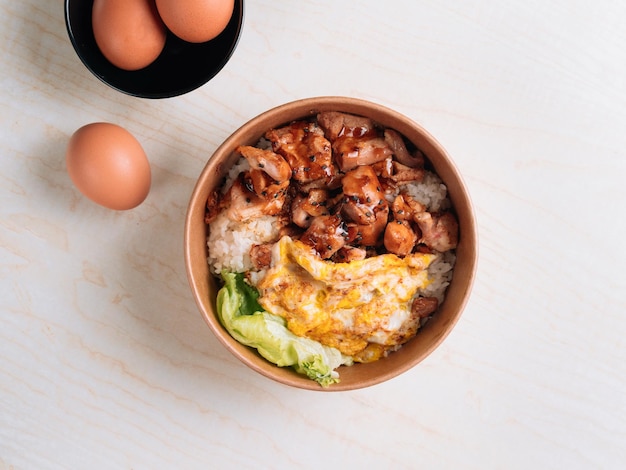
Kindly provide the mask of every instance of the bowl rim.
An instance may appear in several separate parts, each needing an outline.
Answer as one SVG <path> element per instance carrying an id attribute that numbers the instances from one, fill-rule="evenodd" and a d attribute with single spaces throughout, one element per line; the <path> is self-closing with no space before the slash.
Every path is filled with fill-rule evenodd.
<path id="1" fill-rule="evenodd" d="M 340 96 L 329 95 L 299 99 L 281 104 L 258 114 L 243 124 L 222 142 L 209 158 L 193 188 L 186 213 L 183 242 L 187 278 L 196 304 L 206 323 L 222 345 L 248 367 L 268 378 L 285 385 L 308 390 L 334 392 L 354 390 L 369 387 L 389 380 L 407 371 L 428 357 L 449 335 L 460 318 L 468 302 L 475 280 L 478 261 L 478 236 L 475 211 L 465 182 L 456 165 L 447 152 L 435 138 L 422 126 L 405 115 L 386 106 L 365 99 Z M 197 255 L 190 243 L 193 220 L 205 206 L 207 200 L 201 196 L 211 173 L 217 171 L 224 175 L 224 168 L 214 157 L 233 150 L 235 146 L 251 138 L 250 132 L 261 122 L 270 121 L 269 127 L 287 123 L 276 119 L 288 108 L 294 108 L 294 114 L 300 115 L 286 121 L 304 118 L 315 114 L 320 110 L 334 110 L 364 114 L 364 109 L 375 110 L 402 124 L 401 128 L 408 126 L 420 134 L 445 161 L 449 178 L 453 176 L 459 189 L 459 197 L 463 198 L 467 209 L 463 215 L 463 236 L 467 243 L 465 247 L 467 251 L 466 260 L 468 265 L 463 267 L 467 279 L 459 295 L 458 307 L 447 321 L 443 333 L 434 336 L 420 355 L 393 368 L 356 383 L 346 383 L 342 381 L 327 388 L 320 387 L 316 382 L 292 371 L 285 373 L 281 371 L 289 368 L 281 368 L 268 362 L 257 353 L 248 354 L 241 351 L 253 349 L 242 345 L 228 334 L 215 315 L 206 309 L 200 298 L 196 274 L 192 268 L 191 259 Z M 382 364 L 387 358 L 366 364 L 356 364 L 348 368 L 341 365 L 340 372 L 364 366 L 373 367 L 377 364 Z M 270 364 L 272 372 L 268 372 L 267 364 Z M 218 330 L 227 334 L 218 334 Z M 402 134 L 402 129 L 395 129 Z M 419 334 L 409 341 L 414 341 Z M 402 349 L 390 356 L 398 354 Z"/>
<path id="2" fill-rule="evenodd" d="M 106 73 L 98 71 L 94 65 L 85 56 L 83 50 L 84 46 L 76 37 L 75 31 L 70 12 L 70 4 L 79 0 L 64 0 L 64 17 L 66 32 L 76 54 L 83 65 L 89 72 L 101 82 L 113 89 L 128 96 L 145 99 L 161 99 L 172 98 L 186 94 L 203 86 L 220 73 L 232 57 L 238 45 L 242 35 L 245 16 L 245 9 L 244 0 L 234 0 L 234 9 L 233 14 L 225 31 L 212 40 L 205 43 L 195 44 L 189 43 L 190 47 L 199 47 L 217 40 L 233 27 L 232 36 L 224 54 L 220 56 L 220 60 L 215 63 L 210 72 L 182 86 L 156 91 L 134 91 L 121 85 L 119 80 L 111 79 Z M 147 74 L 154 62 L 142 69 L 135 71 L 127 71 L 118 68 L 109 62 L 115 76 L 124 75 L 131 81 L 130 77 L 140 74 Z M 185 44 L 183 40 L 176 38 L 168 29 L 166 49 L 171 41 L 179 44 Z M 99 50 L 96 54 L 106 60 Z M 93 3 L 94 0 L 84 0 Z M 95 41 L 93 45 L 97 48 Z"/>

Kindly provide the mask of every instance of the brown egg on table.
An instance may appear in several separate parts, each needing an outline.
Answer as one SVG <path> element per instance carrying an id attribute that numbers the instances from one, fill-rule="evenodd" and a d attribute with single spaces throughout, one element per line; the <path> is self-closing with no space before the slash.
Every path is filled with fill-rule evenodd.
<path id="1" fill-rule="evenodd" d="M 164 48 L 166 39 L 166 28 L 158 14 L 154 0 L 95 0 L 93 4 L 92 19 L 94 38 L 102 54 L 114 65 L 125 70 L 138 70 L 147 66 L 156 60 Z"/>
<path id="2" fill-rule="evenodd" d="M 151 182 L 151 171 L 148 159 L 140 143 L 130 132 L 120 126 L 110 123 L 99 122 L 86 125 L 77 130 L 70 138 L 66 152 L 66 164 L 69 175 L 76 187 L 87 197 L 98 204 L 114 210 L 126 210 L 134 208 L 143 202 L 149 193 Z"/>
<path id="3" fill-rule="evenodd" d="M 156 0 L 156 5 L 161 18 L 169 30 L 181 39 L 190 42 L 199 43 L 208 41 L 218 36 L 228 25 L 234 10 L 234 0 Z"/>

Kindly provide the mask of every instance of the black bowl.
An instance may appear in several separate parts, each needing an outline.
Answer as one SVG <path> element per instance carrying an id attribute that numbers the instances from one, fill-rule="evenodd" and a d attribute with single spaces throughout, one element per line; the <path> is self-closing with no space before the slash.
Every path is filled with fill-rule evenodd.
<path id="1" fill-rule="evenodd" d="M 166 98 L 181 95 L 200 87 L 211 79 L 225 66 L 235 49 L 241 33 L 243 22 L 243 0 L 235 0 L 233 15 L 224 31 L 214 39 L 203 43 L 191 43 L 181 40 L 168 31 L 165 46 L 159 57 L 152 63 L 143 69 L 135 71 L 126 71 L 115 66 L 106 59 L 96 44 L 92 27 L 92 12 L 93 0 L 65 0 L 65 18 L 68 34 L 75 50 L 82 62 L 97 78 L 118 91 L 141 98 Z"/>

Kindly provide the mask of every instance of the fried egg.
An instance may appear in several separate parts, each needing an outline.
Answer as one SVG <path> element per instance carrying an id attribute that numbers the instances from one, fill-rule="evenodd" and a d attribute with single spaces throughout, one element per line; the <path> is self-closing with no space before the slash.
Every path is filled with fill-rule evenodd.
<path id="1" fill-rule="evenodd" d="M 420 290 L 429 284 L 428 267 L 437 256 L 433 254 L 415 253 L 402 258 L 392 254 L 385 254 L 347 263 L 338 263 L 322 260 L 311 247 L 285 236 L 273 248 L 271 266 L 256 285 L 260 293 L 259 302 L 267 311 L 285 318 L 288 327 L 294 334 L 315 340 L 325 345 L 335 347 L 358 362 L 371 362 L 398 348 L 417 333 L 421 320 L 411 312 L 411 302 Z"/>

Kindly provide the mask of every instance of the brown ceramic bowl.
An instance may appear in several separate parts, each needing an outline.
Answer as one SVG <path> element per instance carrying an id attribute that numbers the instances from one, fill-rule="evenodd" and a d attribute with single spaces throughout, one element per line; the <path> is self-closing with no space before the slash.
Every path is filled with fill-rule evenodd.
<path id="1" fill-rule="evenodd" d="M 280 383 L 304 389 L 324 391 L 339 391 L 363 388 L 388 380 L 412 368 L 436 349 L 455 326 L 469 297 L 477 264 L 477 237 L 474 213 L 467 190 L 455 165 L 441 145 L 426 131 L 410 119 L 397 112 L 380 105 L 357 99 L 341 97 L 316 97 L 284 104 L 261 114 L 239 128 L 215 151 L 202 172 L 192 193 L 186 217 L 184 237 L 185 258 L 188 278 L 196 303 L 209 327 L 223 345 L 242 362 L 254 370 Z M 316 382 L 296 373 L 290 368 L 280 368 L 265 360 L 253 349 L 242 345 L 233 339 L 221 324 L 216 313 L 215 301 L 218 285 L 209 272 L 207 261 L 207 228 L 204 222 L 205 206 L 208 194 L 221 183 L 223 177 L 239 157 L 233 150 L 239 145 L 255 145 L 268 129 L 299 119 L 315 115 L 319 112 L 332 110 L 366 116 L 385 127 L 394 128 L 424 152 L 438 174 L 447 186 L 451 200 L 459 220 L 460 236 L 454 275 L 440 309 L 412 340 L 386 358 L 371 363 L 342 366 L 338 369 L 341 381 L 327 388 L 320 387 Z"/>

